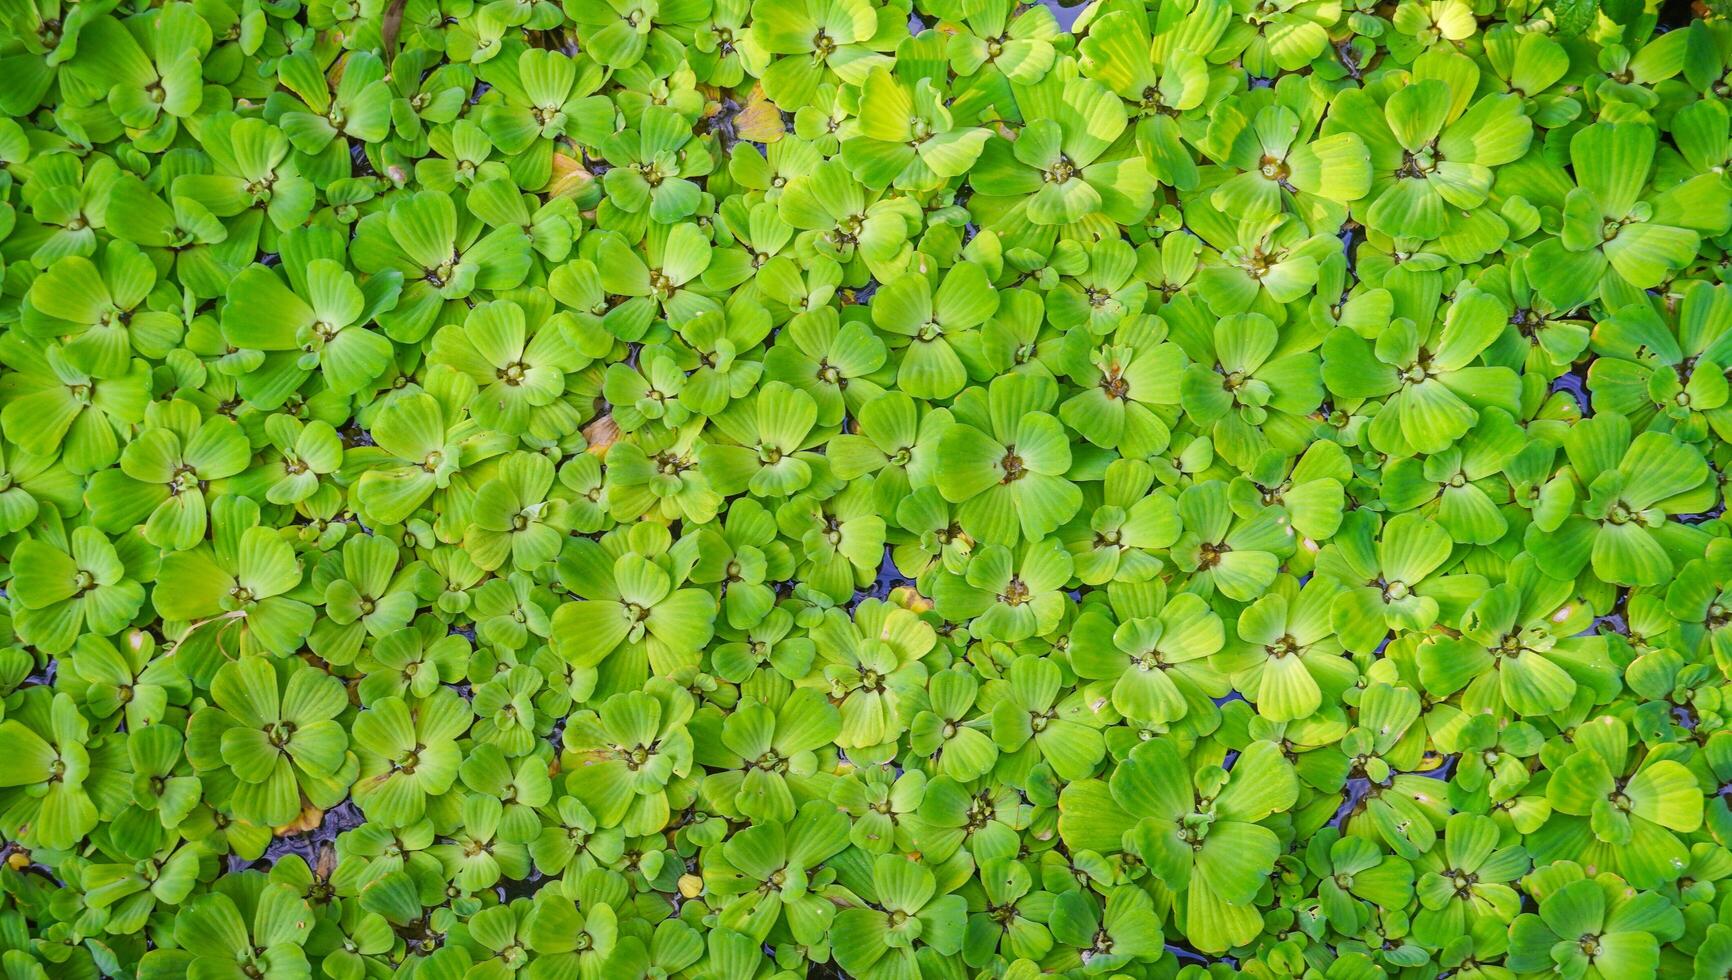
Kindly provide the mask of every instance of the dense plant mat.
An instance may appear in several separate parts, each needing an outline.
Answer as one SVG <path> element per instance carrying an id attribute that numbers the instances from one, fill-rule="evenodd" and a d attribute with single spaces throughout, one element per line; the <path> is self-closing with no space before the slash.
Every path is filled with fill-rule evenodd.
<path id="1" fill-rule="evenodd" d="M 1083 9 L 1000 0 L 3 0 L 0 23 L 0 971 L 9 980 L 619 980 L 1175 978 L 1723 978 L 1732 963 L 1732 530 L 1721 510 L 1732 453 L 1732 21 L 1629 1 L 1098 0 Z"/>

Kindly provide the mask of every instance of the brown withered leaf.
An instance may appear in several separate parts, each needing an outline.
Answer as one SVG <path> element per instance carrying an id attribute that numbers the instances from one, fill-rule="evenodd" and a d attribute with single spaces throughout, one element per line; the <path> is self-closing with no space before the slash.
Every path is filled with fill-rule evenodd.
<path id="1" fill-rule="evenodd" d="M 279 837 L 308 832 L 319 827 L 323 819 L 324 811 L 313 806 L 304 800 L 299 816 L 292 822 L 273 828 L 273 833 Z"/>
<path id="2" fill-rule="evenodd" d="M 389 64 L 393 58 L 407 0 L 391 0 L 383 15 L 381 27 L 383 58 Z"/>
<path id="3" fill-rule="evenodd" d="M 583 428 L 582 432 L 588 443 L 587 452 L 604 460 L 610 448 L 620 437 L 620 429 L 610 415 L 605 415 L 598 418 Z"/>
<path id="4" fill-rule="evenodd" d="M 741 140 L 766 144 L 778 141 L 787 133 L 779 107 L 768 99 L 761 85 L 754 86 L 745 103 L 734 119 L 735 132 Z"/>
<path id="5" fill-rule="evenodd" d="M 319 844 L 315 860 L 314 874 L 321 880 L 328 880 L 336 869 L 337 859 L 335 848 L 331 842 L 324 841 Z"/>
<path id="6" fill-rule="evenodd" d="M 894 603 L 918 614 L 926 612 L 933 608 L 933 601 L 921 595 L 911 587 L 903 586 L 892 590 L 890 599 Z"/>

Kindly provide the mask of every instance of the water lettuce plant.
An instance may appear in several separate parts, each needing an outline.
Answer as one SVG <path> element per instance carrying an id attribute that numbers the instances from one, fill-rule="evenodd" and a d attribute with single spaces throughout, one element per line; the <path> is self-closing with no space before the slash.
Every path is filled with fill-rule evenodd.
<path id="1" fill-rule="evenodd" d="M 1732 972 L 1732 244 L 1732 8 L 1716 0 L 91 0 L 0 0 L 0 975 L 18 980 L 1041 980 L 1710 979 Z"/>

